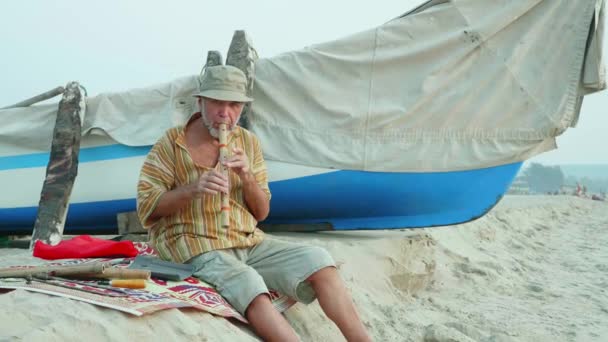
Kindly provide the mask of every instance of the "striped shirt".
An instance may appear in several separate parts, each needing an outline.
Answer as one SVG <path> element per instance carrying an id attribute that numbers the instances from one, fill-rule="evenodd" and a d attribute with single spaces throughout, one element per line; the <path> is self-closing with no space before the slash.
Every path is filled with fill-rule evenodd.
<path id="1" fill-rule="evenodd" d="M 204 194 L 199 198 L 194 198 L 189 204 L 172 214 L 155 220 L 149 218 L 155 209 L 162 194 L 168 191 L 197 181 L 202 174 L 212 169 L 195 163 L 187 150 L 184 126 L 179 126 L 168 130 L 151 149 L 144 162 L 138 183 L 137 212 L 143 227 L 150 230 L 150 239 L 162 259 L 181 263 L 201 253 L 219 249 L 249 247 L 257 244 L 263 240 L 264 234 L 257 226 L 257 222 L 246 206 L 242 191 L 242 183 L 236 172 L 229 172 L 230 195 L 229 228 L 223 228 L 220 221 L 221 213 L 221 195 Z M 228 136 L 229 150 L 236 146 L 244 151 L 250 162 L 250 169 L 260 187 L 270 199 L 270 192 L 268 186 L 267 172 L 259 140 L 250 132 L 238 126 Z M 219 162 L 215 168 L 219 171 Z"/>

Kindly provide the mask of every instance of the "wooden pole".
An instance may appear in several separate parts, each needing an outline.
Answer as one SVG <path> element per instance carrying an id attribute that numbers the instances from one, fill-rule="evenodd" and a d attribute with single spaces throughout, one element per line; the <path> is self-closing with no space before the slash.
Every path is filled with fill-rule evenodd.
<path id="1" fill-rule="evenodd" d="M 108 263 L 99 263 L 95 263 L 79 265 L 51 266 L 42 266 L 22 268 L 6 268 L 0 269 L 0 278 L 21 278 L 39 274 L 47 274 L 55 276 L 75 276 L 85 274 L 101 274 L 111 265 Z"/>
<path id="2" fill-rule="evenodd" d="M 229 176 L 229 170 L 224 164 L 228 157 L 229 153 L 227 143 L 227 124 L 222 122 L 219 126 L 219 146 L 220 158 L 219 156 L 220 168 L 222 174 L 228 178 Z M 229 219 L 230 209 L 229 194 L 221 193 L 221 224 L 223 228 L 229 228 Z"/>
<path id="3" fill-rule="evenodd" d="M 244 72 L 248 82 L 247 95 L 251 98 L 254 84 L 255 68 L 255 62 L 258 58 L 257 51 L 253 48 L 251 38 L 242 30 L 238 30 L 234 32 L 227 56 L 226 64 L 234 66 L 238 68 Z M 242 127 L 247 128 L 248 126 L 248 116 L 251 111 L 251 103 L 247 103 L 243 108 L 241 117 L 238 124 Z"/>
<path id="4" fill-rule="evenodd" d="M 55 245 L 61 241 L 67 213 L 69 200 L 77 172 L 81 133 L 81 117 L 84 113 L 85 109 L 84 97 L 77 82 L 72 82 L 67 85 L 58 109 L 49 161 L 39 203 L 38 211 L 30 246 L 32 250 L 36 241 L 40 240 L 48 244 Z"/>
<path id="5" fill-rule="evenodd" d="M 21 107 L 26 107 L 31 105 L 48 99 L 63 93 L 65 89 L 63 89 L 65 88 L 60 86 L 51 90 L 23 101 L 10 106 L 5 107 L 1 108 L 0 109 L 5 109 Z"/>

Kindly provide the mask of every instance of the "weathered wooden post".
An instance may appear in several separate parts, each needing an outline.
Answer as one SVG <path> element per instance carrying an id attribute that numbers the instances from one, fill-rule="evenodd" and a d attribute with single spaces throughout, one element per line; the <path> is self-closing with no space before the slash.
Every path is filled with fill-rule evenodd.
<path id="1" fill-rule="evenodd" d="M 258 58 L 257 52 L 253 47 L 250 37 L 242 30 L 237 30 L 234 33 L 227 55 L 226 64 L 234 66 L 243 71 L 248 81 L 247 95 L 251 97 L 254 84 L 255 70 L 255 62 Z M 240 127 L 248 128 L 248 115 L 251 110 L 251 103 L 247 103 L 244 107 L 239 122 Z"/>
<path id="2" fill-rule="evenodd" d="M 37 215 L 30 246 L 31 250 L 37 240 L 54 245 L 61 241 L 67 213 L 69 200 L 77 172 L 81 133 L 81 124 L 85 110 L 85 98 L 81 92 L 80 85 L 76 82 L 70 82 L 66 87 L 62 99 L 59 104 L 53 135 L 50 157 L 42 190 Z"/>
<path id="3" fill-rule="evenodd" d="M 213 66 L 222 65 L 223 61 L 222 56 L 220 52 L 215 50 L 210 50 L 212 51 L 208 51 L 207 59 L 206 62 L 205 67 L 209 67 Z M 204 72 L 204 67 L 203 70 Z"/>

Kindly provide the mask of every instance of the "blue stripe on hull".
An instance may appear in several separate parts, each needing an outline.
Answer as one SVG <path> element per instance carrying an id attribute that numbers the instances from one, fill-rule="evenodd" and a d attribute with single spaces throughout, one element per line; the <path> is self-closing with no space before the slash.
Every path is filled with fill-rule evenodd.
<path id="1" fill-rule="evenodd" d="M 70 204 L 64 233 L 78 233 L 96 231 L 102 231 L 113 233 L 117 232 L 116 214 L 122 212 L 134 211 L 136 206 L 135 199 L 125 199 L 123 200 L 117 200 L 82 203 Z M 0 208 L 0 232 L 11 233 L 23 233 L 30 234 L 34 226 L 37 213 L 37 207 L 25 207 L 21 208 L 5 209 Z"/>
<path id="2" fill-rule="evenodd" d="M 118 144 L 102 146 L 81 148 L 79 152 L 79 163 L 91 162 L 114 159 L 126 158 L 147 155 L 152 146 L 129 146 Z M 46 167 L 49 161 L 50 152 L 38 153 L 22 155 L 0 157 L 0 171 L 5 170 L 40 167 Z"/>
<path id="3" fill-rule="evenodd" d="M 497 203 L 506 191 L 520 168 L 521 162 L 495 167 L 466 171 L 425 173 L 386 173 L 355 171 L 339 171 L 270 183 L 272 195 L 270 216 L 264 223 L 330 223 L 338 230 L 359 229 L 380 229 L 424 227 L 455 224 L 469 221 L 483 215 Z M 70 233 L 95 230 L 116 231 L 116 213 L 136 210 L 134 199 L 75 204 L 70 205 L 65 232 Z M 31 232 L 36 217 L 36 206 L 26 208 L 0 209 L 0 232 Z"/>
<path id="4" fill-rule="evenodd" d="M 502 166 L 466 171 L 423 173 L 380 173 L 357 171 L 338 171 L 332 173 L 282 181 L 272 183 L 271 217 L 264 223 L 332 223 L 335 229 L 369 229 L 412 228 L 456 224 L 470 221 L 483 215 L 493 207 L 504 195 L 523 163 L 515 163 Z"/>

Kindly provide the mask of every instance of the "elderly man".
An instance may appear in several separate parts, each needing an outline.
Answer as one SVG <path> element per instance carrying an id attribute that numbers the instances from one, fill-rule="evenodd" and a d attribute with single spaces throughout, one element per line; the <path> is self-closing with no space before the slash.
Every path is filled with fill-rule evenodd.
<path id="1" fill-rule="evenodd" d="M 255 135 L 237 125 L 244 104 L 253 100 L 246 95 L 246 79 L 244 73 L 235 67 L 220 65 L 206 68 L 200 83 L 200 90 L 196 95 L 199 112 L 193 114 L 185 126 L 172 128 L 153 146 L 143 165 L 138 185 L 137 211 L 144 228 L 150 229 L 151 240 L 161 257 L 167 260 L 190 263 L 195 266 L 195 276 L 215 286 L 219 293 L 249 320 L 253 328 L 265 341 L 294 341 L 298 339 L 293 329 L 271 303 L 268 288 L 274 289 L 304 303 L 311 303 L 316 297 L 326 315 L 335 322 L 348 341 L 366 341 L 370 340 L 331 257 L 324 249 L 280 241 L 266 237 L 256 224 L 268 216 L 270 196 L 266 168 L 260 144 Z M 232 153 L 223 165 L 230 170 L 228 176 L 220 172 L 218 130 L 221 123 L 227 124 L 229 131 L 227 144 Z M 221 193 L 230 195 L 229 228 L 221 226 Z"/>

